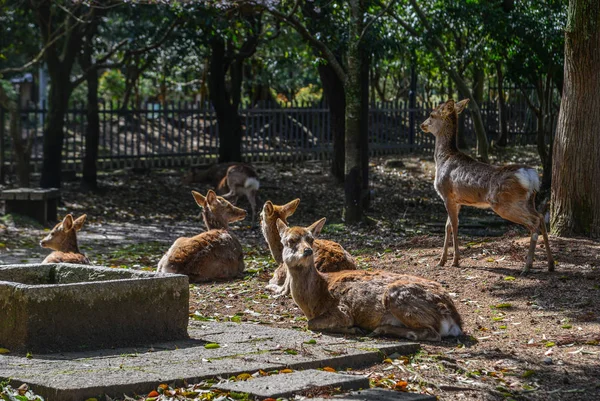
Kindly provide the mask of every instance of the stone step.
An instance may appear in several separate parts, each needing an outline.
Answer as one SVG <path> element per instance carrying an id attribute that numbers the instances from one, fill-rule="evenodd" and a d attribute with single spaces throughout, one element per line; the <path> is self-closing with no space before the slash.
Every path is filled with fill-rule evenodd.
<path id="1" fill-rule="evenodd" d="M 164 343 L 155 342 L 146 346 L 53 354 L 34 354 L 28 357 L 11 353 L 0 356 L 0 380 L 12 378 L 13 386 L 28 383 L 34 392 L 44 397 L 46 401 L 80 401 L 88 398 L 121 397 L 125 394 L 147 394 L 162 383 L 180 386 L 185 382 L 194 383 L 211 378 L 236 376 L 242 373 L 253 373 L 259 370 L 269 371 L 290 368 L 296 371 L 312 369 L 328 366 L 339 370 L 360 367 L 381 362 L 386 356 L 396 353 L 406 355 L 419 351 L 419 344 L 373 338 L 369 339 L 322 334 L 243 323 L 193 322 L 188 329 L 189 339 Z M 219 343 L 219 348 L 205 348 L 206 343 Z M 149 322 L 148 330 L 152 333 L 152 324 L 163 324 L 163 322 Z"/>
<path id="2" fill-rule="evenodd" d="M 314 398 L 310 401 L 436 401 L 436 397 L 431 395 L 405 392 L 401 392 L 376 388 L 356 391 L 346 394 L 329 398 Z"/>
<path id="3" fill-rule="evenodd" d="M 343 391 L 363 389 L 369 388 L 369 382 L 368 377 L 316 370 L 306 370 L 302 371 L 297 371 L 287 374 L 282 374 L 260 377 L 246 381 L 228 382 L 215 385 L 213 387 L 221 390 L 241 393 L 246 393 L 252 396 L 262 398 L 278 398 L 283 397 L 287 398 L 300 393 L 323 388 L 335 388 Z"/>
<path id="4" fill-rule="evenodd" d="M 381 388 L 371 388 L 366 390 L 354 391 L 350 393 L 329 398 L 311 398 L 311 401 L 436 401 L 437 399 L 434 395 L 411 393 L 389 390 L 385 390 Z"/>

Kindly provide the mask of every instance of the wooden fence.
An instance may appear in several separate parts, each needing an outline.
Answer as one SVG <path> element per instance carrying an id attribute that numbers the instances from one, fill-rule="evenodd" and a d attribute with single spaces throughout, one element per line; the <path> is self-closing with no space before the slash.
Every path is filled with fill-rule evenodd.
<path id="1" fill-rule="evenodd" d="M 218 126 L 215 113 L 208 104 L 182 103 L 148 104 L 138 109 L 121 109 L 110 103 L 102 103 L 99 110 L 100 128 L 99 169 L 107 170 L 129 166 L 184 166 L 216 162 L 219 147 Z M 249 162 L 307 160 L 328 160 L 333 150 L 329 111 L 325 104 L 287 107 L 274 107 L 268 105 L 240 110 L 243 129 L 242 151 L 244 159 Z M 418 127 L 432 109 L 432 104 L 419 104 L 414 108 L 409 108 L 407 102 L 388 102 L 373 104 L 369 113 L 369 150 L 371 155 L 377 155 L 432 151 L 434 137 L 424 133 Z M 82 160 L 85 150 L 86 108 L 82 103 L 69 107 L 66 119 L 63 152 L 63 169 L 80 171 L 82 167 Z M 509 121 L 509 144 L 513 145 L 535 143 L 535 120 L 524 102 L 507 104 Z M 45 108 L 21 109 L 21 134 L 24 139 L 34 136 L 31 162 L 35 171 L 41 169 L 43 128 L 47 112 Z M 0 109 L 0 140 L 4 154 L 5 165 L 11 171 L 15 165 L 7 124 L 7 113 Z M 498 136 L 498 115 L 495 103 L 482 103 L 481 108 L 489 140 Z M 471 146 L 476 142 L 470 113 L 467 108 L 464 129 L 465 137 Z"/>

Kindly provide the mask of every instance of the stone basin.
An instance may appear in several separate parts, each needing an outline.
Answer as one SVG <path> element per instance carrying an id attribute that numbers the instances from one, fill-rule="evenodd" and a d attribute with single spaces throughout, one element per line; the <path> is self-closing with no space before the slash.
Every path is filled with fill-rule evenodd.
<path id="1" fill-rule="evenodd" d="M 183 275 L 70 264 L 29 264 L 0 266 L 0 346 L 14 352 L 44 353 L 96 349 L 148 344 L 188 338 L 187 329 L 189 314 L 189 290 L 188 277 Z"/>

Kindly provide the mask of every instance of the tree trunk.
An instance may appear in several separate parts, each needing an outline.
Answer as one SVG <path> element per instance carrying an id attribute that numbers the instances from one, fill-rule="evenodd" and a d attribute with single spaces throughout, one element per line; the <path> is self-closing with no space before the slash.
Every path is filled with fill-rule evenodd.
<path id="1" fill-rule="evenodd" d="M 85 189 L 92 190 L 97 190 L 97 165 L 99 141 L 100 129 L 98 103 L 98 90 L 99 82 L 97 69 L 91 68 L 91 54 L 93 50 L 88 42 L 81 61 L 82 69 L 88 70 L 86 75 L 87 89 L 87 122 L 85 138 L 85 151 L 83 163 L 83 170 L 81 186 Z"/>
<path id="2" fill-rule="evenodd" d="M 360 42 L 358 38 L 362 31 L 362 21 L 363 17 L 360 0 L 349 0 L 350 20 L 349 36 L 357 39 L 349 41 L 347 53 L 347 60 L 348 68 L 345 86 L 346 102 L 346 124 L 345 147 L 346 156 L 345 165 L 345 207 L 344 216 L 346 224 L 355 224 L 361 221 L 363 215 L 362 204 L 362 184 L 361 141 L 361 116 L 362 86 L 360 81 L 362 76 L 362 58 Z"/>
<path id="3" fill-rule="evenodd" d="M 449 67 L 448 72 L 457 86 L 459 93 L 469 98 L 470 102 L 468 106 L 472 117 L 477 140 L 477 155 L 482 161 L 487 162 L 489 161 L 488 150 L 489 146 L 481 113 L 479 106 L 472 92 L 464 81 L 456 71 Z"/>
<path id="4" fill-rule="evenodd" d="M 600 51 L 600 3 L 596 0 L 569 0 L 567 26 L 565 32 L 565 62 L 563 95 L 558 120 L 557 132 L 555 141 L 551 199 L 552 211 L 551 228 L 553 233 L 560 236 L 573 236 L 582 235 L 594 238 L 600 238 L 600 144 L 600 136 L 597 131 L 600 126 L 600 99 L 598 95 L 600 91 Z"/>
<path id="5" fill-rule="evenodd" d="M 498 110 L 499 126 L 500 134 L 497 141 L 497 145 L 503 147 L 507 146 L 508 136 L 508 129 L 507 112 L 505 98 L 504 88 L 503 86 L 504 82 L 504 78 L 502 69 L 502 65 L 500 62 L 496 62 L 495 64 L 497 75 L 498 97 Z"/>
<path id="6" fill-rule="evenodd" d="M 371 200 L 369 184 L 369 120 L 369 83 L 370 55 L 365 46 L 361 46 L 361 77 L 360 81 L 361 85 L 361 93 L 360 136 L 360 143 L 359 148 L 361 152 L 362 188 L 361 194 L 362 200 L 362 207 L 364 211 L 369 209 Z"/>
<path id="7" fill-rule="evenodd" d="M 48 108 L 45 131 L 43 139 L 43 155 L 42 170 L 40 184 L 41 188 L 60 188 L 61 184 L 62 152 L 64 136 L 64 122 L 66 113 L 71 92 L 71 85 L 69 81 L 69 73 L 62 69 L 58 71 L 49 69 L 51 83 L 50 86 Z"/>
<path id="8" fill-rule="evenodd" d="M 225 43 L 221 38 L 216 38 L 211 41 L 211 54 L 209 84 L 209 95 L 217 116 L 219 131 L 219 163 L 238 161 L 242 161 L 241 148 L 242 129 L 238 109 L 232 105 L 231 98 L 226 86 L 226 73 L 229 67 L 225 55 Z"/>
<path id="9" fill-rule="evenodd" d="M 329 64 L 319 64 L 318 69 L 326 100 L 329 106 L 330 116 L 330 126 L 333 142 L 333 157 L 331 169 L 332 174 L 338 182 L 343 183 L 345 174 L 344 168 L 345 162 L 345 108 L 346 108 L 344 84 Z"/>

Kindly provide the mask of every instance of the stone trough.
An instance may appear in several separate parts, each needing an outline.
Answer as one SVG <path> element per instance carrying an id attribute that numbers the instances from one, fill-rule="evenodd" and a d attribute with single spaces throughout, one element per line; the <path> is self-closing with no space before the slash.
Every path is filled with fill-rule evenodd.
<path id="1" fill-rule="evenodd" d="M 44 353 L 121 347 L 131 345 L 183 339 L 188 337 L 187 330 L 189 311 L 189 289 L 187 276 L 130 270 L 67 264 L 0 265 L 0 346 L 14 352 Z"/>

